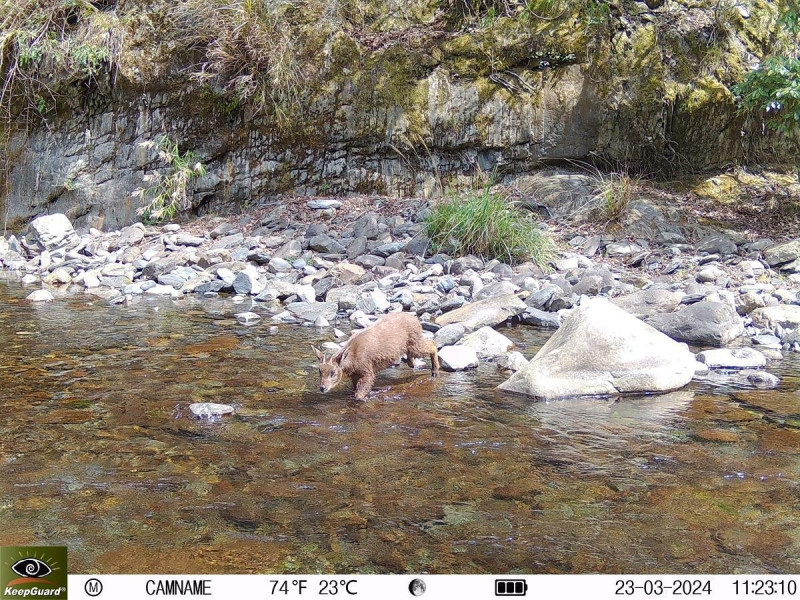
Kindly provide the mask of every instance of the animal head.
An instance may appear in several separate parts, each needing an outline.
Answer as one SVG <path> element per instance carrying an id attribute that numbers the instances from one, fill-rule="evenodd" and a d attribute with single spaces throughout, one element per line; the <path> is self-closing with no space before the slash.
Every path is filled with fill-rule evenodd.
<path id="1" fill-rule="evenodd" d="M 343 371 L 339 363 L 335 362 L 333 356 L 327 356 L 318 349 L 312 346 L 319 362 L 320 386 L 320 392 L 327 393 L 339 384 L 343 375 Z"/>

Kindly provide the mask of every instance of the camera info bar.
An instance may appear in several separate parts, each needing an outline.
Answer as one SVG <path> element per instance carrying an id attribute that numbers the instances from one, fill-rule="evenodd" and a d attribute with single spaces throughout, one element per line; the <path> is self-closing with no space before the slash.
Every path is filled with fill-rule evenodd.
<path id="1" fill-rule="evenodd" d="M 800 576 L 779 575 L 437 575 L 406 575 L 68 575 L 69 600 L 96 598 L 103 600 L 142 600 L 156 598 L 207 598 L 215 600 L 256 600 L 300 598 L 391 600 L 419 597 L 429 600 L 462 600 L 516 597 L 543 598 L 620 599 L 659 598 L 705 598 L 719 600 L 753 597 L 800 598 Z M 47 598 L 47 595 L 26 596 L 1 594 L 0 600 L 11 598 Z"/>

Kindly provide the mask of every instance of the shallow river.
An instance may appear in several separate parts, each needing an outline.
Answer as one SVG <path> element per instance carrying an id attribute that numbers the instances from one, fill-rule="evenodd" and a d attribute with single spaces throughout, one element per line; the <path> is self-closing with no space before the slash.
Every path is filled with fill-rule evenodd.
<path id="1" fill-rule="evenodd" d="M 797 354 L 771 369 L 784 379 L 780 391 L 745 393 L 695 384 L 683 391 L 662 396 L 537 402 L 495 391 L 504 376 L 489 363 L 472 372 L 429 377 L 426 370 L 390 369 L 377 379 L 377 392 L 366 404 L 351 401 L 349 385 L 330 395 L 319 395 L 314 358 L 308 344 L 329 340 L 330 332 L 283 324 L 271 333 L 268 321 L 248 329 L 232 321 L 233 305 L 219 301 L 144 300 L 125 308 L 80 295 L 60 297 L 45 306 L 33 306 L 22 299 L 30 290 L 0 279 L 0 545 L 68 545 L 71 572 L 142 573 L 290 572 L 435 573 L 522 572 L 797 572 L 800 568 L 800 456 L 800 403 Z M 187 405 L 198 400 L 234 404 L 237 414 L 214 422 L 194 420 Z M 529 358 L 550 334 L 530 328 L 504 330 Z"/>

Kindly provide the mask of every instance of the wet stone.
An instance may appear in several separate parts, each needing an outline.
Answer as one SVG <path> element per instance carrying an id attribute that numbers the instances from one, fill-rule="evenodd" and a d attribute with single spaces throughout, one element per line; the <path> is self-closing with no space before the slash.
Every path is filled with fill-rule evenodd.
<path id="1" fill-rule="evenodd" d="M 207 403 L 194 403 L 189 405 L 189 409 L 193 416 L 200 418 L 208 418 L 217 417 L 234 413 L 234 407 L 229 405 L 214 403 Z"/>

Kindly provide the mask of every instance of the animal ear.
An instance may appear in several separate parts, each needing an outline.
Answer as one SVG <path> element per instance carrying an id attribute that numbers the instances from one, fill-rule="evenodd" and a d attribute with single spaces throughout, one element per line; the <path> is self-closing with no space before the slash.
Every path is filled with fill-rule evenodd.
<path id="1" fill-rule="evenodd" d="M 320 362 L 324 362 L 325 357 L 323 353 L 318 349 L 312 345 L 311 347 Z"/>

